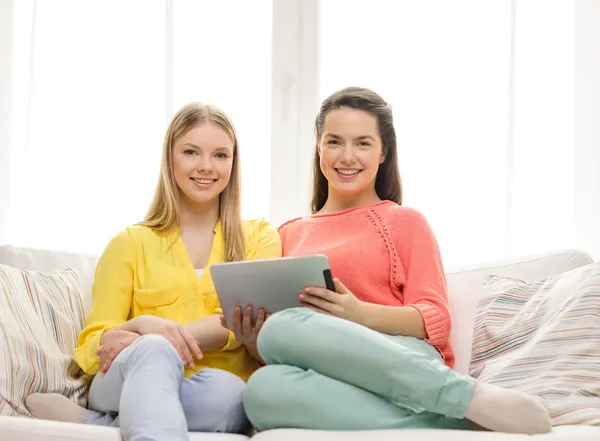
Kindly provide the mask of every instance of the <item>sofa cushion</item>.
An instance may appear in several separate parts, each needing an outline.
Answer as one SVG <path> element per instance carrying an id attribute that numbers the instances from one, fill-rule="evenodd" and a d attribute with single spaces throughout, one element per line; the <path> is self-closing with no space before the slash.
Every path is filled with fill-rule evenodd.
<path id="1" fill-rule="evenodd" d="M 447 274 L 449 304 L 452 320 L 452 329 L 450 337 L 450 341 L 453 346 L 456 358 L 454 369 L 461 373 L 468 373 L 473 339 L 473 328 L 478 302 L 482 294 L 483 283 L 488 275 L 495 275 L 516 278 L 527 281 L 533 281 L 559 274 L 592 262 L 591 258 L 588 254 L 575 250 L 565 250 L 552 253 L 528 256 L 522 258 L 483 263 L 472 266 L 457 268 L 449 268 Z"/>
<path id="2" fill-rule="evenodd" d="M 471 375 L 481 381 L 542 397 L 549 410 L 554 425 L 584 424 L 589 425 L 600 425 L 600 263 L 594 263 L 551 277 L 532 282 L 527 282 L 511 278 L 491 276 L 485 282 L 475 321 Z"/>
<path id="3" fill-rule="evenodd" d="M 75 363 L 72 352 L 77 343 L 77 337 L 83 326 L 84 314 L 77 274 L 70 269 L 48 272 L 25 271 L 0 264 L 0 366 L 0 415 L 30 415 L 24 404 L 25 397 L 36 392 L 53 392 L 62 394 L 81 405 L 86 405 L 85 393 L 89 380 Z"/>

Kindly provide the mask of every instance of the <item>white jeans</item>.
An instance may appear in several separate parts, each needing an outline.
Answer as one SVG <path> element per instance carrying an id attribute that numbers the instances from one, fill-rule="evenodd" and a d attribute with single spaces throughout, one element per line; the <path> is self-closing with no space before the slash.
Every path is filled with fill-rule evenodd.
<path id="1" fill-rule="evenodd" d="M 188 379 L 183 378 L 183 362 L 170 342 L 160 335 L 144 335 L 119 354 L 105 374 L 97 374 L 92 383 L 89 395 L 89 412 L 84 423 L 108 426 L 120 426 L 124 441 L 179 441 L 188 440 L 188 431 L 242 433 L 248 430 L 249 424 L 244 411 L 242 401 L 246 383 L 235 375 L 219 369 L 203 369 Z"/>

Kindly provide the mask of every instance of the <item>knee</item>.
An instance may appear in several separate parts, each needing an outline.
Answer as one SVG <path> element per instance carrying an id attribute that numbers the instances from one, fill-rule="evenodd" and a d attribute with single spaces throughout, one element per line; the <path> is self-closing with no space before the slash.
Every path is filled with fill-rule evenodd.
<path id="1" fill-rule="evenodd" d="M 131 355 L 127 357 L 126 364 L 130 364 L 149 359 L 163 361 L 183 372 L 183 362 L 181 358 L 171 342 L 161 335 L 155 334 L 146 334 L 137 339 L 131 346 Z"/>
<path id="2" fill-rule="evenodd" d="M 180 392 L 180 396 L 188 422 L 189 431 L 236 433 L 241 433 L 247 430 L 249 425 L 243 406 L 243 394 L 247 384 L 237 376 L 229 372 L 217 369 L 206 368 L 202 372 L 201 382 L 207 382 L 204 394 L 194 393 L 194 387 L 186 391 L 182 388 Z M 194 376 L 189 381 L 195 381 Z"/>
<path id="3" fill-rule="evenodd" d="M 271 389 L 274 385 L 272 381 L 277 372 L 279 365 L 267 365 L 254 372 L 249 379 L 243 396 L 243 402 L 245 410 L 252 423 L 253 418 L 250 417 L 250 414 L 260 413 L 260 410 L 263 405 L 268 405 L 265 400 L 267 396 L 271 397 Z"/>
<path id="4" fill-rule="evenodd" d="M 161 335 L 155 334 L 146 334 L 135 340 L 132 346 L 143 352 L 148 353 L 175 354 L 179 355 L 171 342 Z"/>
<path id="5" fill-rule="evenodd" d="M 297 391 L 293 388 L 298 386 L 297 380 L 301 380 L 294 374 L 302 374 L 302 370 L 295 367 L 283 365 L 268 365 L 257 370 L 249 379 L 244 395 L 243 403 L 246 414 L 253 427 L 260 431 L 282 427 L 282 421 L 279 414 L 283 412 L 289 412 Z"/>
<path id="6" fill-rule="evenodd" d="M 258 351 L 267 363 L 278 363 L 278 355 L 289 348 L 289 342 L 293 339 L 297 339 L 302 333 L 302 329 L 306 322 L 314 312 L 308 308 L 298 307 L 284 310 L 274 314 L 265 322 L 258 336 L 257 343 Z"/>

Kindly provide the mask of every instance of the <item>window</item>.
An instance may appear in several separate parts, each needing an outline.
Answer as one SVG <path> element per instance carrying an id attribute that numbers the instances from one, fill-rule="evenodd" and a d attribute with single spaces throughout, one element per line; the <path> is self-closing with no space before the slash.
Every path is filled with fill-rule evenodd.
<path id="1" fill-rule="evenodd" d="M 173 111 L 192 101 L 201 101 L 218 105 L 232 118 L 239 136 L 242 170 L 243 215 L 247 218 L 270 217 L 269 193 L 271 174 L 271 86 L 272 2 L 265 0 L 251 2 L 235 0 L 222 1 L 198 0 L 174 1 L 173 26 Z"/>
<path id="2" fill-rule="evenodd" d="M 270 73 L 271 35 L 270 2 L 200 1 L 148 2 L 144 0 L 85 2 L 74 0 L 58 0 L 50 2 L 15 2 L 13 121 L 14 125 L 11 173 L 11 213 L 9 229 L 11 242 L 34 247 L 99 253 L 114 234 L 144 217 L 158 178 L 163 138 L 170 117 L 184 104 L 196 100 L 219 105 L 232 117 L 239 134 L 243 164 L 243 210 L 246 217 L 268 217 L 270 205 L 267 195 L 270 184 Z M 245 18 L 256 13 L 252 22 Z"/>
<path id="3" fill-rule="evenodd" d="M 404 203 L 423 212 L 434 229 L 446 262 L 468 261 L 474 256 L 485 259 L 504 254 L 506 215 L 506 163 L 510 36 L 510 2 L 466 0 L 448 2 L 443 0 L 389 2 L 385 0 L 370 0 L 367 8 L 363 1 L 325 0 L 321 2 L 321 54 L 320 99 L 349 84 L 372 88 L 392 104 L 397 132 L 399 161 L 404 190 Z"/>
<path id="4" fill-rule="evenodd" d="M 12 41 L 12 55 L 4 38 L 0 43 L 1 59 L 11 62 L 12 79 L 6 80 L 7 67 L 0 65 L 0 90 L 13 90 L 11 101 L 0 96 L 0 126 L 11 128 L 10 146 L 0 145 L 0 241 L 31 247 L 100 253 L 112 235 L 143 218 L 152 196 L 158 176 L 164 131 L 173 113 L 191 100 L 217 104 L 231 116 L 239 133 L 242 163 L 243 213 L 246 218 L 265 217 L 276 225 L 307 212 L 314 140 L 313 121 L 322 99 L 347 85 L 369 86 L 393 105 L 405 204 L 424 212 L 435 231 L 447 266 L 574 246 L 574 4 L 573 0 L 490 1 L 466 0 L 369 0 L 225 0 L 218 2 L 206 0 L 108 0 L 103 2 L 11 0 L 0 5 L 0 13 L 14 16 L 12 29 L 4 33 Z"/>

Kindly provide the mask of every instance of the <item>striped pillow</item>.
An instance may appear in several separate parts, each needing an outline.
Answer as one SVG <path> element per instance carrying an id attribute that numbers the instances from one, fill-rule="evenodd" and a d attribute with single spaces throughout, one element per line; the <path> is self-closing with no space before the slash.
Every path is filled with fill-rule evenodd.
<path id="1" fill-rule="evenodd" d="M 483 382 L 517 390 L 541 397 L 549 409 L 554 425 L 579 424 L 600 425 L 600 263 L 593 263 L 562 274 L 532 283 L 495 276 L 489 277 L 484 284 L 484 292 L 479 304 L 475 322 L 471 371 L 471 375 Z"/>
<path id="2" fill-rule="evenodd" d="M 72 351 L 76 347 L 78 335 L 84 323 L 84 313 L 77 274 L 69 268 L 63 271 L 45 272 L 25 271 L 0 264 L 0 415 L 30 415 L 24 404 L 25 397 L 36 392 L 53 392 L 63 394 L 78 404 L 86 406 L 86 393 L 89 377 L 83 374 L 74 361 Z"/>

